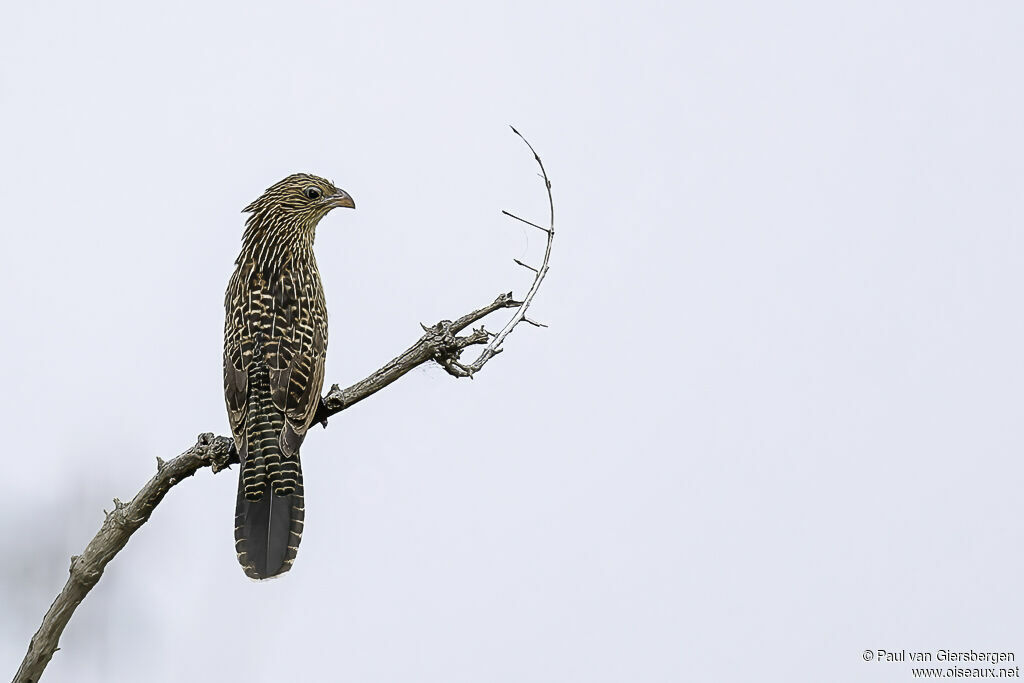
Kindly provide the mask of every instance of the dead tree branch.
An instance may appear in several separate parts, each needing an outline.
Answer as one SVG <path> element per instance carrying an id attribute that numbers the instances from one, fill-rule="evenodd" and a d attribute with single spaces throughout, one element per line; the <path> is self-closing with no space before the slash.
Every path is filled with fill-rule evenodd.
<path id="1" fill-rule="evenodd" d="M 541 266 L 536 268 L 514 258 L 517 264 L 535 273 L 534 281 L 515 313 L 501 331 L 495 335 L 479 355 L 476 360 L 469 364 L 463 364 L 456 358 L 444 363 L 445 369 L 454 376 L 471 378 L 494 356 L 503 350 L 501 346 L 505 339 L 519 323 L 525 320 L 530 324 L 539 327 L 547 326 L 526 318 L 526 312 L 540 287 L 548 271 L 551 251 L 555 232 L 554 225 L 554 208 L 551 184 L 541 159 L 532 146 L 513 126 L 512 130 L 528 146 L 540 169 L 540 174 L 544 182 L 549 204 L 549 216 L 548 227 L 544 227 L 503 210 L 503 214 L 545 232 L 547 236 L 545 251 Z"/>
<path id="2" fill-rule="evenodd" d="M 130 538 L 149 518 L 156 507 L 172 487 L 207 466 L 216 473 L 239 461 L 232 438 L 204 432 L 190 449 L 167 462 L 157 457 L 157 472 L 127 504 L 114 498 L 112 511 L 106 512 L 101 528 L 80 555 L 72 556 L 67 582 L 44 616 L 41 626 L 31 639 L 28 650 L 14 679 L 14 683 L 36 683 L 58 647 L 59 639 L 78 606 L 99 580 L 108 564 L 125 546 Z M 548 179 L 538 156 L 530 145 L 543 174 L 551 207 L 551 228 L 542 228 L 506 212 L 505 214 L 548 232 L 548 242 L 542 266 L 537 270 L 533 284 L 523 301 L 516 301 L 510 292 L 501 294 L 491 303 L 451 321 L 443 320 L 430 327 L 421 324 L 424 333 L 415 344 L 368 377 L 345 389 L 340 389 L 336 383 L 322 398 L 314 420 L 326 426 L 328 418 L 381 390 L 415 368 L 429 361 L 435 361 L 456 377 L 472 376 L 492 357 L 501 351 L 500 344 L 522 319 L 533 325 L 541 325 L 524 317 L 525 313 L 547 271 L 553 233 L 553 203 Z M 517 308 L 511 319 L 497 335 L 487 332 L 482 326 L 461 337 L 460 332 L 490 314 L 505 308 Z M 462 352 L 471 345 L 486 345 L 485 349 L 473 364 L 463 365 L 459 360 Z"/>

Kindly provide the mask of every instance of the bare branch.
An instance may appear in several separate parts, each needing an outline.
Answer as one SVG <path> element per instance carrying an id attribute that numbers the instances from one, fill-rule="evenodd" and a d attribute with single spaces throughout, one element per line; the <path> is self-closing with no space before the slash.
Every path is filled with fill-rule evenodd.
<path id="1" fill-rule="evenodd" d="M 60 636 L 77 607 L 98 581 L 107 565 L 148 518 L 170 488 L 208 465 L 215 473 L 239 462 L 233 439 L 204 432 L 189 450 L 168 461 L 157 458 L 157 472 L 127 505 L 114 498 L 114 510 L 106 512 L 102 526 L 81 555 L 72 557 L 69 580 L 45 615 L 41 626 L 31 640 L 28 651 L 15 678 L 15 683 L 25 683 L 37 681 L 56 650 Z M 490 334 L 482 327 L 465 336 L 457 336 L 457 332 L 494 311 L 521 305 L 509 293 L 499 295 L 492 303 L 463 316 L 454 322 L 442 321 L 431 327 L 423 327 L 425 333 L 415 344 L 368 377 L 343 390 L 335 384 L 322 399 L 315 420 L 326 425 L 327 418 L 355 404 L 382 389 L 421 364 L 434 360 L 450 371 L 460 352 L 470 345 L 486 344 Z"/>
<path id="2" fill-rule="evenodd" d="M 114 509 L 106 513 L 100 529 L 81 554 L 72 556 L 67 582 L 44 616 L 41 626 L 31 639 L 28 650 L 13 683 L 36 683 L 58 647 L 59 639 L 78 606 L 99 580 L 108 564 L 125 546 L 130 538 L 149 518 L 156 507 L 171 488 L 200 469 L 208 466 L 215 473 L 239 462 L 232 438 L 204 432 L 190 449 L 168 461 L 156 457 L 157 472 L 127 504 L 114 498 Z M 523 137 L 540 165 L 551 206 L 550 228 L 543 228 L 505 212 L 512 217 L 546 231 L 548 236 L 544 260 L 524 301 L 516 301 L 511 292 L 500 294 L 489 304 L 451 321 L 443 320 L 430 327 L 421 324 L 424 333 L 411 347 L 366 378 L 344 390 L 336 384 L 323 396 L 314 420 L 326 426 L 328 418 L 381 390 L 423 363 L 434 361 L 455 377 L 473 377 L 489 359 L 502 351 L 501 344 L 521 320 L 541 328 L 546 326 L 526 318 L 525 313 L 547 272 L 554 229 L 550 182 L 535 151 Z M 460 332 L 490 314 L 505 308 L 517 308 L 511 320 L 496 334 L 479 327 L 460 337 Z M 470 346 L 487 345 L 475 362 L 468 365 L 459 362 L 460 353 Z"/>
<path id="3" fill-rule="evenodd" d="M 544 182 L 549 204 L 549 226 L 545 228 L 520 218 L 504 210 L 504 214 L 545 231 L 547 235 L 546 247 L 541 267 L 536 269 L 515 258 L 516 263 L 536 273 L 535 278 L 527 294 L 510 320 L 491 340 L 474 362 L 468 364 L 454 363 L 455 371 L 445 365 L 450 374 L 472 378 L 492 357 L 501 351 L 501 346 L 505 339 L 526 316 L 526 312 L 547 274 L 554 235 L 554 211 L 551 184 L 541 159 L 532 146 L 520 132 L 511 126 L 513 131 L 528 146 L 540 168 L 540 175 Z"/>
<path id="4" fill-rule="evenodd" d="M 365 379 L 345 389 L 334 384 L 323 398 L 313 421 L 325 424 L 329 417 L 355 404 L 382 389 L 425 362 L 435 360 L 451 373 L 451 363 L 456 363 L 461 352 L 470 345 L 486 344 L 490 334 L 482 327 L 465 336 L 456 336 L 460 331 L 489 314 L 500 309 L 520 306 L 521 302 L 515 301 L 511 293 L 499 294 L 492 303 L 465 315 L 453 322 L 444 320 L 428 328 L 421 324 L 424 333 L 415 344 Z"/>
<path id="5" fill-rule="evenodd" d="M 107 513 L 99 531 L 80 555 L 71 557 L 70 575 L 63 589 L 52 604 L 43 619 L 42 625 L 30 641 L 28 651 L 14 679 L 15 683 L 33 683 L 37 681 L 56 650 L 59 638 L 77 607 L 99 580 L 106 566 L 126 544 L 131 536 L 147 521 L 155 508 L 171 488 L 203 467 L 210 466 L 215 472 L 225 468 L 231 462 L 237 462 L 232 440 L 207 433 L 199 436 L 197 443 L 184 453 L 167 462 L 158 461 L 158 471 L 126 505 L 115 498 L 115 509 Z"/>

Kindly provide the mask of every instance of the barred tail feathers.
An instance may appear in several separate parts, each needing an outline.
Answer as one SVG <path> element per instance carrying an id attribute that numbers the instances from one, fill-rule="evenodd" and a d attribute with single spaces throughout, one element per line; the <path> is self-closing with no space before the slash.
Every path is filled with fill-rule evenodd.
<path id="1" fill-rule="evenodd" d="M 246 574 L 255 579 L 269 578 L 289 570 L 296 556 L 304 521 L 304 500 L 301 470 L 297 450 L 293 455 L 283 453 L 280 441 L 286 418 L 273 404 L 266 363 L 258 363 L 251 369 L 244 446 L 241 455 L 235 523 L 235 543 L 237 556 Z"/>
<path id="2" fill-rule="evenodd" d="M 246 575 L 254 579 L 266 579 L 289 571 L 296 557 L 304 523 L 304 500 L 300 473 L 295 493 L 282 495 L 266 492 L 259 500 L 253 501 L 246 498 L 240 482 L 236 506 L 235 527 L 235 541 L 236 553 Z"/>

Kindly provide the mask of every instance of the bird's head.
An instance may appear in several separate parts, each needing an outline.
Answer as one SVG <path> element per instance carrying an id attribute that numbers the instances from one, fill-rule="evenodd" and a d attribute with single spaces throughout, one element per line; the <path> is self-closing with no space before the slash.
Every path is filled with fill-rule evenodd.
<path id="1" fill-rule="evenodd" d="M 248 222 L 265 221 L 303 225 L 313 228 L 331 210 L 338 207 L 355 208 L 354 201 L 348 193 L 338 188 L 330 181 L 312 174 L 298 173 L 289 176 L 271 186 L 258 198 L 243 209 L 243 212 L 253 213 Z"/>

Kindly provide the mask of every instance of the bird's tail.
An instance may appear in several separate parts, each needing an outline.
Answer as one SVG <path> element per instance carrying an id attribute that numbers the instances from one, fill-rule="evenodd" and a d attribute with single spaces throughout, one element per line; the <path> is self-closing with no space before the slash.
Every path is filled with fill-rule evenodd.
<path id="1" fill-rule="evenodd" d="M 248 576 L 255 579 L 264 579 L 289 571 L 296 556 L 304 524 L 304 501 L 302 475 L 297 450 L 290 456 L 281 451 L 280 437 L 284 424 L 284 415 L 273 407 L 268 384 L 260 381 L 267 369 L 257 368 L 252 379 L 248 410 L 248 417 L 239 475 L 235 522 L 235 546 L 239 561 Z"/>
<path id="2" fill-rule="evenodd" d="M 243 485 L 240 480 L 236 506 L 235 525 L 235 546 L 238 559 L 246 575 L 254 579 L 265 579 L 284 573 L 290 569 L 296 557 L 304 522 L 304 504 L 302 480 L 299 471 L 298 484 L 293 493 L 282 495 L 267 491 L 256 501 L 245 498 Z"/>

